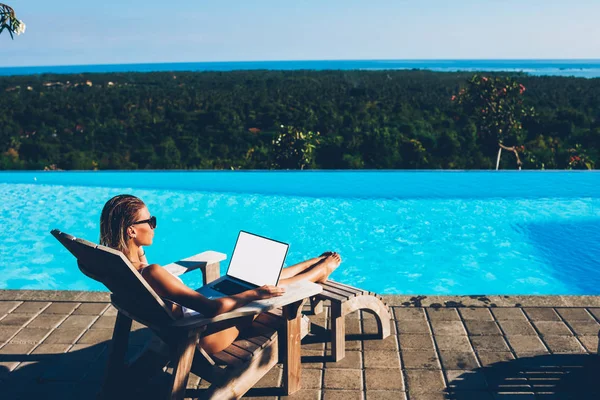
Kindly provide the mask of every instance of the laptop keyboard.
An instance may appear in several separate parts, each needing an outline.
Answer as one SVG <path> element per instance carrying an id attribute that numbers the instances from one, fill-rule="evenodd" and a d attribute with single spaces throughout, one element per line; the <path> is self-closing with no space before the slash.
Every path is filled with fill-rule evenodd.
<path id="1" fill-rule="evenodd" d="M 249 288 L 245 286 L 241 285 L 229 280 L 223 280 L 217 284 L 212 286 L 213 289 L 227 295 L 234 295 L 249 290 Z"/>

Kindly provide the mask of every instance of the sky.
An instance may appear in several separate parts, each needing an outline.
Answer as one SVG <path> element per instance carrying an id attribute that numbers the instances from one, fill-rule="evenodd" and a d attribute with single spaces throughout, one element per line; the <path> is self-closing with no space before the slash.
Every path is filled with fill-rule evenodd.
<path id="1" fill-rule="evenodd" d="M 175 62 L 284 60 L 434 59 L 600 59 L 600 24 L 596 23 L 600 12 L 599 0 L 296 0 L 175 0 L 167 1 L 145 0 L 0 0 L 13 7 L 18 18 L 24 21 L 27 27 L 26 33 L 11 40 L 7 33 L 0 34 L 0 67 Z"/>

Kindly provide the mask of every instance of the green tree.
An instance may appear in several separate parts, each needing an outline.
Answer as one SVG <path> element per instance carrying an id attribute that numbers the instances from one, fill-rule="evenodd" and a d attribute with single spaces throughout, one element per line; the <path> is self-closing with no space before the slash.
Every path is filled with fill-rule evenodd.
<path id="1" fill-rule="evenodd" d="M 273 141 L 274 160 L 273 167 L 281 169 L 303 169 L 307 167 L 313 167 L 315 160 L 315 150 L 319 141 L 320 132 L 308 131 L 304 132 L 294 127 L 281 125 L 281 129 Z"/>
<path id="2" fill-rule="evenodd" d="M 502 150 L 512 151 L 516 156 L 518 168 L 521 169 L 522 164 L 515 145 L 523 140 L 523 127 L 522 122 L 523 118 L 535 115 L 533 107 L 526 108 L 523 103 L 523 95 L 526 89 L 524 85 L 520 84 L 510 77 L 488 77 L 475 75 L 467 82 L 467 86 L 459 91 L 458 95 L 452 96 L 452 101 L 456 101 L 470 117 L 475 120 L 479 134 L 486 147 L 495 144 L 498 148 L 498 152 L 496 164 L 496 170 L 498 170 Z M 512 142 L 512 146 L 506 146 L 507 142 Z"/>

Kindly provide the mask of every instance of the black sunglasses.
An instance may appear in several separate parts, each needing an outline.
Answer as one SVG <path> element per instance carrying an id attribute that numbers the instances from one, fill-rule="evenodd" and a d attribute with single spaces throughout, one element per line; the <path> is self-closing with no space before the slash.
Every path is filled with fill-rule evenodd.
<path id="1" fill-rule="evenodd" d="M 155 229 L 157 225 L 157 220 L 155 216 L 151 216 L 149 219 L 138 221 L 131 224 L 133 225 L 147 223 L 148 223 L 151 228 L 151 229 Z"/>

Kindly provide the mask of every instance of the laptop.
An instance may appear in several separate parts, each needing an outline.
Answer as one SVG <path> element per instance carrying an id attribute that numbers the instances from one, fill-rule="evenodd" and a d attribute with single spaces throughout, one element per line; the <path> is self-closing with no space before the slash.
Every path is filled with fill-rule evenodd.
<path id="1" fill-rule="evenodd" d="M 204 286 L 198 292 L 210 298 L 215 298 L 233 295 L 265 285 L 277 285 L 289 247 L 289 244 L 244 231 L 240 231 L 229 264 L 226 275 Z"/>

